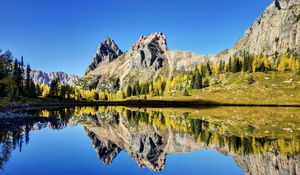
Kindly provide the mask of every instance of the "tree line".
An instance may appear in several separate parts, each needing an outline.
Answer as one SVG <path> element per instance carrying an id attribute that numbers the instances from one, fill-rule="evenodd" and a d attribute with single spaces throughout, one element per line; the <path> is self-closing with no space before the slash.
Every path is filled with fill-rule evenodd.
<path id="1" fill-rule="evenodd" d="M 137 81 L 124 87 L 120 87 L 120 79 L 116 76 L 112 81 L 112 88 L 99 90 L 95 88 L 88 89 L 78 86 L 73 86 L 60 84 L 58 79 L 52 80 L 49 86 L 41 84 L 34 83 L 30 75 L 31 69 L 28 63 L 25 67 L 23 56 L 20 60 L 13 57 L 11 52 L 7 51 L 3 53 L 0 50 L 0 97 L 8 97 L 11 99 L 17 99 L 21 97 L 29 97 L 33 98 L 37 97 L 66 99 L 84 101 L 113 100 L 119 100 L 132 97 L 134 96 L 145 99 L 149 96 L 160 96 L 167 95 L 178 92 L 185 96 L 189 96 L 189 91 L 193 89 L 202 89 L 221 82 L 224 74 L 229 73 L 247 72 L 252 73 L 258 72 L 277 71 L 283 72 L 288 71 L 298 74 L 300 73 L 300 55 L 292 51 L 289 51 L 280 55 L 275 55 L 272 59 L 265 55 L 252 55 L 246 52 L 244 52 L 229 58 L 227 61 L 221 60 L 213 62 L 207 62 L 196 66 L 194 70 L 183 74 L 177 75 L 169 79 L 161 76 L 152 81 L 142 82 Z"/>

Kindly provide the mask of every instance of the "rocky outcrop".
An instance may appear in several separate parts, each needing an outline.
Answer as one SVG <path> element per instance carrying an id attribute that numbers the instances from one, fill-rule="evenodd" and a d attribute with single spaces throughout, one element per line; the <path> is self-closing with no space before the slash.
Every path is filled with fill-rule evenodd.
<path id="1" fill-rule="evenodd" d="M 32 70 L 34 71 L 31 71 L 30 75 L 35 83 L 37 83 L 47 85 L 49 86 L 52 80 L 57 79 L 58 79 L 60 84 L 65 84 L 69 85 L 74 86 L 77 81 L 78 81 L 79 77 L 75 75 L 69 74 L 62 72 L 52 72 L 48 73 L 40 71 Z"/>
<path id="2" fill-rule="evenodd" d="M 141 37 L 133 46 L 131 50 L 132 54 L 131 58 L 130 58 L 132 61 L 132 65 L 133 69 L 139 69 L 152 68 L 155 70 L 157 70 L 162 67 L 165 60 L 164 55 L 163 55 L 167 50 L 167 44 L 165 35 L 161 33 L 154 33 L 148 36 L 141 36 Z"/>
<path id="3" fill-rule="evenodd" d="M 92 71 L 96 69 L 99 64 L 104 63 L 109 63 L 118 57 L 123 53 L 118 47 L 112 39 L 108 38 L 106 38 L 103 42 L 99 44 L 99 48 L 98 48 L 96 53 L 93 59 L 93 61 L 88 67 L 85 74 L 87 74 Z"/>
<path id="4" fill-rule="evenodd" d="M 245 33 L 243 37 L 240 39 L 234 47 L 234 51 L 243 51 L 245 50 L 253 54 L 265 54 L 269 55 L 277 52 L 281 53 L 287 51 L 287 49 L 299 49 L 300 45 L 300 0 L 274 0 L 272 3 L 258 19 L 254 23 Z"/>

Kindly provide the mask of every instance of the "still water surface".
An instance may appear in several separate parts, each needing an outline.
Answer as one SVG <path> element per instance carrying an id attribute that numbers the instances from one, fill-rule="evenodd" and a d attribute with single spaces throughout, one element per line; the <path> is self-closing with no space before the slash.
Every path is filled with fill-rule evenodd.
<path id="1" fill-rule="evenodd" d="M 20 111 L 40 116 L 56 116 L 60 120 L 50 123 L 36 123 L 29 126 L 25 124 L 12 131 L 1 127 L 1 152 L 0 163 L 1 167 L 0 174 L 92 174 L 173 174 L 242 174 L 246 173 L 259 174 L 298 174 L 300 159 L 300 139 L 299 110 L 291 108 L 278 108 L 274 109 L 254 108 L 249 109 L 245 108 L 183 109 L 132 109 L 120 107 L 78 107 L 64 109 L 42 110 Z"/>

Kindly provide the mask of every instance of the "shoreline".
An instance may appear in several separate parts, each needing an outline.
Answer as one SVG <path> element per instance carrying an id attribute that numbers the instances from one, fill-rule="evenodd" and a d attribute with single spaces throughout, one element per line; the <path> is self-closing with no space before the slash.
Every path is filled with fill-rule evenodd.
<path id="1" fill-rule="evenodd" d="M 126 100 L 122 101 L 107 101 L 85 102 L 80 101 L 60 102 L 55 102 L 37 103 L 27 104 L 29 103 L 13 104 L 0 106 L 0 111 L 5 112 L 3 111 L 18 110 L 31 108 L 56 107 L 61 107 L 88 106 L 114 106 L 135 107 L 141 108 L 146 107 L 160 107 L 164 108 L 171 107 L 186 107 L 190 108 L 207 107 L 234 107 L 300 107 L 300 104 L 254 104 L 238 103 L 221 103 L 210 101 L 202 101 L 200 100 L 190 101 L 168 100 Z"/>

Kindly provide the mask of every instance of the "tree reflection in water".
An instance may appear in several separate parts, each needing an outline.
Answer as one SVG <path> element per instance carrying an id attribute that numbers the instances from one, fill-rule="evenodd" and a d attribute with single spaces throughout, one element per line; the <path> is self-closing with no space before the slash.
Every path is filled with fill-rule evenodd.
<path id="1" fill-rule="evenodd" d="M 300 114 L 300 109 L 264 108 L 224 108 L 202 109 L 134 109 L 119 107 L 75 107 L 70 108 L 47 110 L 38 110 L 26 111 L 26 113 L 41 116 L 56 116 L 61 120 L 56 123 L 35 124 L 31 125 L 20 126 L 18 130 L 12 131 L 1 131 L 1 155 L 0 164 L 2 168 L 9 158 L 12 151 L 17 148 L 21 151 L 24 140 L 27 145 L 29 141 L 29 131 L 47 127 L 58 129 L 79 124 L 84 126 L 86 132 L 91 139 L 98 156 L 106 165 L 111 163 L 121 150 L 126 151 L 137 163 L 140 167 L 147 167 L 152 170 L 159 171 L 165 167 L 167 154 L 183 153 L 203 149 L 212 149 L 233 157 L 246 174 L 295 174 L 300 171 L 300 160 L 299 156 L 300 146 Z"/>

